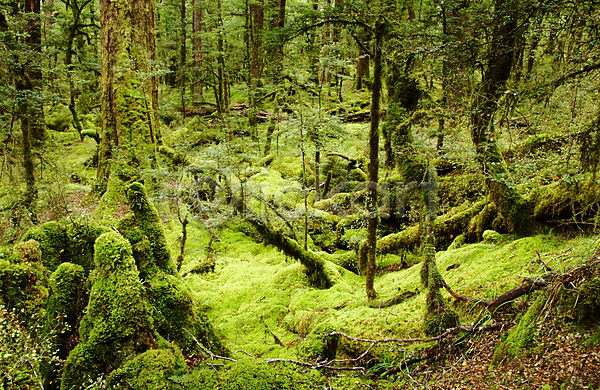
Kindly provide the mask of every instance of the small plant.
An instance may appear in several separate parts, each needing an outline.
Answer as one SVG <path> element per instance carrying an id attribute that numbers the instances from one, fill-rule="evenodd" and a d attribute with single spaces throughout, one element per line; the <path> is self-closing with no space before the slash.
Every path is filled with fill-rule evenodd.
<path id="1" fill-rule="evenodd" d="M 55 344 L 53 340 L 56 335 L 54 330 L 45 333 L 39 321 L 30 328 L 26 327 L 21 319 L 23 311 L 9 310 L 0 304 L 0 387 L 8 389 L 17 388 L 33 388 L 38 387 L 43 388 L 40 368 L 43 363 L 59 361 Z"/>

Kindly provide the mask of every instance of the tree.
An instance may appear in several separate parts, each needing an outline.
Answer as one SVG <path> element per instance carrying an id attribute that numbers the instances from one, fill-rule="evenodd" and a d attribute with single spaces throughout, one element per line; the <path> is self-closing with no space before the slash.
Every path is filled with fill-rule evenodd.
<path id="1" fill-rule="evenodd" d="M 377 195 L 377 188 L 379 169 L 379 131 L 380 109 L 380 101 L 382 85 L 382 58 L 383 42 L 386 28 L 383 20 L 377 20 L 373 31 L 375 39 L 373 62 L 374 66 L 371 105 L 371 115 L 369 135 L 369 151 L 368 180 L 370 184 L 369 190 L 370 194 L 369 216 L 367 228 L 367 237 L 366 241 L 367 253 L 366 282 L 366 292 L 368 299 L 372 300 L 376 298 L 377 294 L 373 286 L 375 273 L 376 263 L 377 226 L 379 221 L 377 209 L 378 200 Z"/>
<path id="2" fill-rule="evenodd" d="M 494 25 L 489 50 L 487 54 L 487 68 L 484 73 L 479 90 L 473 101 L 471 109 L 471 137 L 476 149 L 478 158 L 486 178 L 486 185 L 491 199 L 496 205 L 506 222 L 510 231 L 516 233 L 522 233 L 526 230 L 529 216 L 525 201 L 517 189 L 515 184 L 511 177 L 497 142 L 498 137 L 494 129 L 493 117 L 497 108 L 498 100 L 502 95 L 507 82 L 510 77 L 515 53 L 515 44 L 521 30 L 518 21 L 518 16 L 523 14 L 523 10 L 519 6 L 519 2 L 504 0 L 496 0 L 494 7 Z"/>
<path id="3" fill-rule="evenodd" d="M 155 27 L 154 15 L 155 11 L 154 0 L 124 0 L 114 1 L 102 0 L 100 4 L 102 37 L 102 97 L 101 101 L 102 121 L 102 133 L 99 154 L 97 174 L 97 188 L 104 191 L 112 173 L 127 177 L 136 175 L 139 168 L 150 168 L 153 164 L 155 147 L 160 141 L 160 135 L 157 125 L 158 91 L 154 70 L 156 58 Z M 111 172 L 118 168 L 118 172 Z"/>

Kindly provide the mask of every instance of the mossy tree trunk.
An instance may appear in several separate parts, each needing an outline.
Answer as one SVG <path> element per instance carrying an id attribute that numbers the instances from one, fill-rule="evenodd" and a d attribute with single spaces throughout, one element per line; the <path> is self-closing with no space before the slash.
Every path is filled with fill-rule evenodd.
<path id="1" fill-rule="evenodd" d="M 40 0 L 24 0 L 24 11 L 27 15 L 28 22 L 26 42 L 29 53 L 26 55 L 32 56 L 26 60 L 25 71 L 29 80 L 32 97 L 29 103 L 29 117 L 30 137 L 32 145 L 36 146 L 42 143 L 46 135 L 45 129 L 42 92 L 43 74 L 40 66 L 41 44 L 41 7 Z"/>
<path id="2" fill-rule="evenodd" d="M 376 232 L 378 221 L 377 202 L 377 187 L 379 168 L 379 131 L 380 109 L 380 100 L 382 85 L 381 75 L 382 71 L 382 56 L 383 42 L 386 29 L 383 21 L 377 21 L 374 30 L 375 39 L 374 56 L 373 60 L 374 64 L 372 93 L 371 110 L 370 114 L 371 118 L 369 136 L 369 151 L 368 180 L 370 183 L 369 216 L 367 228 L 367 242 L 366 293 L 369 300 L 375 299 L 378 296 L 373 286 L 376 266 L 376 249 L 377 241 Z"/>
<path id="3" fill-rule="evenodd" d="M 15 4 L 13 17 L 17 16 L 20 10 L 25 11 L 27 23 L 23 30 L 14 30 L 20 26 L 16 23 L 9 22 L 4 15 L 0 13 L 0 31 L 3 37 L 3 45 L 7 48 L 12 59 L 11 76 L 14 81 L 15 93 L 16 116 L 20 121 L 22 141 L 23 167 L 25 171 L 25 180 L 26 188 L 19 201 L 21 205 L 27 212 L 32 223 L 38 224 L 36 207 L 37 191 L 34 168 L 32 147 L 44 139 L 43 101 L 41 92 L 42 74 L 39 66 L 41 46 L 40 4 L 38 0 L 27 0 L 23 3 Z"/>
<path id="4" fill-rule="evenodd" d="M 102 88 L 101 108 L 102 116 L 102 130 L 97 175 L 99 189 L 105 189 L 112 171 L 118 166 L 116 161 L 121 161 L 133 169 L 151 167 L 154 161 L 155 147 L 160 138 L 157 125 L 157 116 L 158 96 L 156 79 L 153 74 L 156 57 L 155 26 L 155 0 L 100 0 L 101 26 Z"/>
<path id="5" fill-rule="evenodd" d="M 524 12 L 518 8 L 518 3 L 505 0 L 495 0 L 495 21 L 491 44 L 488 55 L 487 68 L 483 76 L 481 87 L 472 104 L 472 127 L 471 132 L 472 140 L 476 148 L 477 156 L 486 177 L 486 184 L 490 198 L 496 205 L 506 222 L 510 231 L 517 234 L 525 231 L 529 217 L 525 201 L 517 189 L 512 179 L 500 150 L 497 142 L 498 136 L 494 129 L 493 120 L 499 98 L 505 91 L 506 82 L 510 78 L 515 52 L 515 46 L 520 29 L 517 20 L 517 15 Z"/>

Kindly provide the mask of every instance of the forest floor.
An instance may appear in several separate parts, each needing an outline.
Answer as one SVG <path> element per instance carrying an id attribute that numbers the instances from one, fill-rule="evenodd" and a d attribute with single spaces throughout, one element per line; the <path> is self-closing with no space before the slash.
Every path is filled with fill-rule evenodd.
<path id="1" fill-rule="evenodd" d="M 532 352 L 509 362 L 503 362 L 498 366 L 491 368 L 491 363 L 496 344 L 505 330 L 500 330 L 488 333 L 474 340 L 469 340 L 465 351 L 453 353 L 439 366 L 433 367 L 421 365 L 411 373 L 404 374 L 411 379 L 413 388 L 444 389 L 548 389 L 555 388 L 560 384 L 562 389 L 597 389 L 600 384 L 600 342 L 581 342 L 591 335 L 575 333 L 550 327 L 551 321 L 541 328 L 541 334 L 546 334 Z"/>

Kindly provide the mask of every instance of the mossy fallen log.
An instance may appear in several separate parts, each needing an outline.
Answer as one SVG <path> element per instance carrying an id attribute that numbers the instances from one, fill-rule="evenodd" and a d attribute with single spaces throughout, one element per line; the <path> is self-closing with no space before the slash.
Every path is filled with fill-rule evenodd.
<path id="1" fill-rule="evenodd" d="M 472 218 L 481 212 L 488 202 L 487 200 L 481 200 L 470 207 L 458 212 L 445 214 L 436 218 L 436 222 L 433 228 L 433 233 L 435 237 L 435 247 L 439 250 L 447 248 L 453 239 L 465 231 L 469 225 Z M 410 251 L 419 246 L 420 242 L 419 225 L 414 225 L 398 233 L 388 235 L 380 239 L 377 243 L 377 254 L 383 254 L 394 253 L 403 250 Z"/>
<path id="2" fill-rule="evenodd" d="M 536 188 L 529 196 L 527 201 L 529 208 L 533 213 L 533 217 L 537 220 L 545 222 L 555 222 L 568 219 L 573 222 L 578 221 L 584 221 L 592 219 L 597 221 L 600 216 L 600 185 L 593 181 L 589 180 L 568 182 L 561 180 L 548 185 Z"/>
<path id="3" fill-rule="evenodd" d="M 337 281 L 335 275 L 332 274 L 332 267 L 327 267 L 326 261 L 317 254 L 309 250 L 305 249 L 296 241 L 287 237 L 279 231 L 276 230 L 261 220 L 250 214 L 246 214 L 246 219 L 257 231 L 261 236 L 266 244 L 272 245 L 284 252 L 287 255 L 297 260 L 306 267 L 306 272 L 312 285 L 319 288 L 328 288 L 334 285 Z"/>

